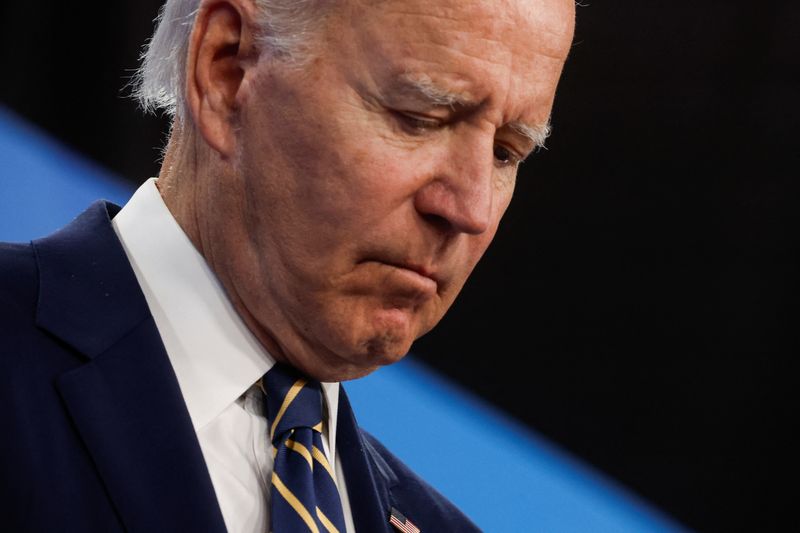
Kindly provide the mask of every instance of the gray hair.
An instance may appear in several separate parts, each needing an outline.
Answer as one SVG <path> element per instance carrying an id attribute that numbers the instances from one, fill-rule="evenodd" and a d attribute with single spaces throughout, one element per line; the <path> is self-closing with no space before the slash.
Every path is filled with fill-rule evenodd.
<path id="1" fill-rule="evenodd" d="M 167 0 L 160 10 L 156 20 L 157 27 L 140 58 L 141 64 L 132 81 L 132 93 L 146 112 L 156 112 L 160 110 L 172 117 L 182 118 L 186 113 L 184 94 L 186 64 L 190 37 L 201 0 Z M 317 28 L 317 24 L 324 18 L 325 6 L 334 3 L 330 0 L 254 0 L 258 15 L 258 44 L 262 51 L 287 59 L 301 60 L 303 47 Z"/>

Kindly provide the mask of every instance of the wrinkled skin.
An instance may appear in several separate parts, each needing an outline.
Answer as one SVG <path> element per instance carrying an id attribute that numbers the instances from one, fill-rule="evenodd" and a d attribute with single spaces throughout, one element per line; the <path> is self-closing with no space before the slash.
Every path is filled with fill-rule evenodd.
<path id="1" fill-rule="evenodd" d="M 546 124 L 573 32 L 573 3 L 568 0 L 475 1 L 453 0 L 386 1 L 369 4 L 352 1 L 331 13 L 319 33 L 316 52 L 303 69 L 265 55 L 241 64 L 230 114 L 206 127 L 201 100 L 194 115 L 202 135 L 220 154 L 194 170 L 197 176 L 191 191 L 179 202 L 164 198 L 218 276 L 247 325 L 274 356 L 323 381 L 350 379 L 401 359 L 414 340 L 431 329 L 446 312 L 490 242 L 512 197 L 518 162 L 534 148 L 530 140 L 509 125 L 515 122 L 535 126 Z M 438 105 L 409 87 L 408 80 L 421 80 L 459 98 L 455 105 Z"/>

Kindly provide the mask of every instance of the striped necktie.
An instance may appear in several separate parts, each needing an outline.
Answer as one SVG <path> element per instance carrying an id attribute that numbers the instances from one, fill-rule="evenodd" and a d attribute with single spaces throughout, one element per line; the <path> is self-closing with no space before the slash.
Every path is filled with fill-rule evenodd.
<path id="1" fill-rule="evenodd" d="M 320 383 L 307 380 L 285 365 L 277 364 L 263 378 L 262 383 L 265 392 L 270 434 L 275 456 L 271 492 L 271 533 L 311 532 L 316 533 L 346 533 L 341 503 L 332 468 L 327 459 L 322 443 L 322 400 Z"/>

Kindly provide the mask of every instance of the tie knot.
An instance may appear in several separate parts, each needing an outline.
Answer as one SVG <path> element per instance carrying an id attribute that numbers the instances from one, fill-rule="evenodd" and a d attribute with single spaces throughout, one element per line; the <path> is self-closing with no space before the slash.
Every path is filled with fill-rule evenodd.
<path id="1" fill-rule="evenodd" d="M 265 395 L 271 440 L 275 445 L 287 431 L 298 428 L 306 427 L 321 431 L 322 415 L 322 405 L 321 388 L 319 383 L 304 377 L 288 366 L 276 363 L 265 375 L 262 382 Z"/>

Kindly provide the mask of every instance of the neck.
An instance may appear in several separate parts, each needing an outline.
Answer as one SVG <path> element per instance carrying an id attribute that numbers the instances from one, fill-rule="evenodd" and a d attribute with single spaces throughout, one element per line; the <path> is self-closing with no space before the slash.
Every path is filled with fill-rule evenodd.
<path id="1" fill-rule="evenodd" d="M 158 179 L 157 186 L 165 204 L 176 221 L 217 277 L 236 311 L 248 328 L 276 361 L 289 363 L 282 346 L 244 304 L 236 285 L 229 275 L 231 254 L 219 245 L 224 241 L 246 243 L 246 237 L 235 233 L 222 234 L 226 231 L 220 224 L 219 210 L 230 216 L 237 216 L 236 203 L 225 203 L 236 195 L 227 194 L 232 184 L 230 166 L 221 159 L 218 153 L 211 149 L 191 125 L 186 126 L 176 119 L 165 153 Z M 335 381 L 329 376 L 315 376 L 322 381 Z M 243 254 L 247 250 L 239 249 Z"/>
<path id="2" fill-rule="evenodd" d="M 193 127 L 184 125 L 182 120 L 176 117 L 174 121 L 156 184 L 165 204 L 175 219 L 197 249 L 202 255 L 204 249 L 200 221 L 197 215 L 199 211 L 197 187 L 204 182 L 199 172 L 201 167 L 200 162 L 200 151 L 197 145 L 197 136 Z"/>

